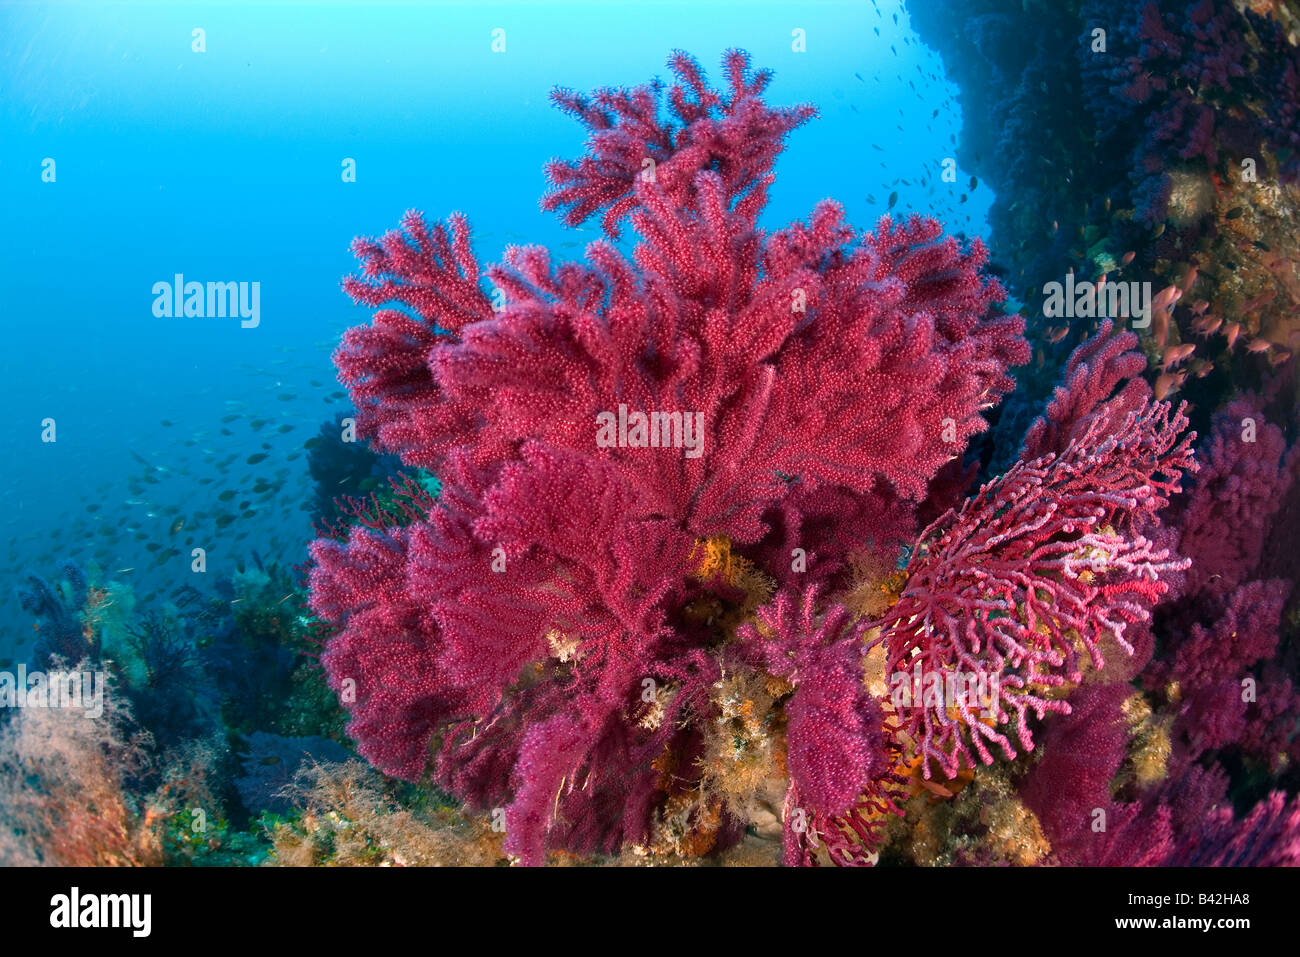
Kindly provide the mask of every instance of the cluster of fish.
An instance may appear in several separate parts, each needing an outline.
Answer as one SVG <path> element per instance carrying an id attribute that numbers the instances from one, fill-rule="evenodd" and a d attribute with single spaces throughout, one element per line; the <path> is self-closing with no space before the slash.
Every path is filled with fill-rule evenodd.
<path id="1" fill-rule="evenodd" d="M 1177 282 L 1166 286 L 1151 298 L 1152 342 L 1159 351 L 1159 372 L 1153 386 L 1155 398 L 1162 400 L 1178 391 L 1190 377 L 1203 378 L 1214 369 L 1214 361 L 1197 355 L 1197 344 L 1193 342 L 1169 343 L 1169 337 L 1175 310 L 1197 281 L 1200 270 L 1193 264 L 1185 270 Z M 1292 351 L 1263 338 L 1247 336 L 1241 322 L 1225 320 L 1208 312 L 1211 304 L 1204 298 L 1186 305 L 1191 318 L 1190 330 L 1205 341 L 1217 336 L 1224 337 L 1228 354 L 1242 341 L 1245 352 L 1257 355 L 1267 353 L 1271 364 L 1276 365 L 1290 358 Z M 1242 314 L 1250 314 L 1271 303 L 1276 297 L 1276 291 L 1269 290 L 1242 305 Z M 1068 325 L 1045 329 L 1044 337 L 1049 344 L 1061 341 L 1069 331 Z M 1136 253 L 1128 252 L 1118 261 L 1121 268 L 1131 264 Z M 1105 273 L 1096 281 L 1099 290 L 1106 285 L 1108 278 Z"/>
<path id="2" fill-rule="evenodd" d="M 865 196 L 866 203 L 880 212 L 893 211 L 903 200 L 903 208 L 935 216 L 952 229 L 962 226 L 964 233 L 982 232 L 983 224 L 961 207 L 969 202 L 980 183 L 975 176 L 949 182 L 944 180 L 940 171 L 941 156 L 928 163 L 920 163 L 918 172 L 909 177 L 897 177 L 881 185 L 891 191 L 883 205 L 872 192 Z M 954 98 L 955 88 L 940 75 L 941 64 L 937 55 L 909 34 L 898 37 L 904 46 L 915 47 L 915 55 L 925 63 L 911 63 L 917 77 L 913 79 L 906 69 L 895 71 L 890 80 L 882 70 L 872 74 L 870 81 L 857 71 L 853 75 L 856 81 L 873 90 L 872 100 L 878 102 L 897 101 L 896 95 L 879 96 L 880 88 L 907 87 L 915 98 L 928 106 L 934 103 L 936 92 L 944 91 L 944 99 L 931 109 L 929 118 L 924 123 L 925 138 L 934 142 L 946 131 L 950 156 L 955 154 L 960 117 Z M 897 110 L 900 121 L 894 125 L 900 135 L 895 141 L 871 142 L 871 148 L 878 152 L 909 153 L 906 143 L 920 136 L 915 117 L 924 115 L 924 110 L 909 114 L 901 107 Z M 903 58 L 896 43 L 890 43 L 890 51 L 896 59 Z M 881 160 L 879 167 L 887 172 L 898 167 Z M 936 133 L 935 124 L 941 118 L 947 129 Z M 883 21 L 885 16 L 873 0 L 876 16 Z M 892 13 L 893 23 L 901 31 L 898 14 Z M 855 113 L 863 112 L 855 103 L 848 106 Z M 877 37 L 882 35 L 879 27 L 873 27 Z M 834 91 L 837 98 L 843 95 L 841 91 Z M 915 202 L 907 202 L 909 195 Z"/>
<path id="3" fill-rule="evenodd" d="M 181 431 L 197 422 L 160 419 L 154 451 L 128 450 L 137 468 L 77 492 L 78 475 L 51 475 L 50 482 L 59 488 L 71 485 L 78 505 L 63 508 L 47 522 L 28 509 L 8 517 L 7 566 L 16 574 L 25 571 L 52 576 L 65 560 L 101 568 L 105 579 L 130 582 L 138 600 L 150 601 L 173 592 L 179 579 L 190 582 L 193 548 L 205 549 L 209 571 L 231 573 L 259 554 L 285 565 L 298 564 L 314 531 L 304 511 L 314 496 L 305 454 L 320 441 L 316 431 L 330 412 L 322 413 L 313 398 L 319 396 L 330 411 L 347 400 L 342 390 L 323 394 L 329 386 L 318 379 L 305 380 L 305 396 L 281 384 L 282 372 L 252 370 L 276 377 L 261 400 L 226 399 L 220 416 L 185 434 Z M 303 367 L 318 373 L 320 362 Z"/>

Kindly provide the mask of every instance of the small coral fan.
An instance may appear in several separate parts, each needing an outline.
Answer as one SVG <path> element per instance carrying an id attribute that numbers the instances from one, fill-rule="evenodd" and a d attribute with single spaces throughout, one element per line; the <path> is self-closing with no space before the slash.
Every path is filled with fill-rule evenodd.
<path id="1" fill-rule="evenodd" d="M 881 220 L 874 232 L 855 232 L 832 201 L 775 233 L 757 225 L 784 136 L 813 116 L 812 108 L 775 109 L 762 101 L 770 76 L 733 50 L 724 60 L 728 88 L 714 91 L 684 53 L 669 59 L 677 83 L 553 97 L 591 131 L 588 156 L 548 167 L 555 188 L 542 203 L 575 225 L 599 213 L 606 237 L 587 246 L 585 264 L 554 264 L 543 247 L 512 247 L 486 274 L 500 295 L 494 310 L 462 216 L 432 228 L 412 212 L 397 232 L 355 244 L 364 272 L 344 285 L 376 318 L 346 334 L 335 360 L 357 406 L 359 430 L 381 451 L 436 473 L 443 492 L 397 522 L 376 521 L 312 545 L 311 609 L 334 630 L 321 661 L 347 709 L 360 752 L 385 773 L 415 781 L 427 774 L 473 809 L 504 809 L 507 854 L 541 864 L 549 852 L 636 853 L 658 861 L 720 852 L 781 819 L 787 863 L 871 863 L 920 753 L 953 761 L 960 739 L 869 690 L 866 644 L 883 643 L 890 669 L 975 667 L 1006 672 L 1002 695 L 977 736 L 1005 745 L 1008 714 L 1042 713 L 1047 690 L 1078 679 L 1078 657 L 1098 660 L 1102 636 L 1143 620 L 1175 560 L 1145 537 L 1188 460 L 1181 415 L 1128 387 L 1113 399 L 1096 384 L 1133 375 L 1128 342 L 1092 344 L 1077 369 L 1078 393 L 1060 398 L 1039 430 L 1035 455 L 947 517 L 905 558 L 921 516 L 942 513 L 970 480 L 959 459 L 1030 353 L 976 242 L 964 250 L 931 219 Z M 610 242 L 627 221 L 638 239 L 630 262 Z"/>
<path id="2" fill-rule="evenodd" d="M 1045 697 L 1051 690 L 1082 679 L 1080 658 L 1085 655 L 1097 670 L 1105 666 L 1102 644 L 1113 640 L 1128 655 L 1134 650 L 1124 637 L 1127 627 L 1149 619 L 1149 609 L 1168 588 L 1161 575 L 1189 565 L 1132 529 L 1168 503 L 1163 494 L 1178 490 L 1182 472 L 1193 467 L 1188 437 L 1174 445 L 1187 420 L 1180 413 L 1171 419 L 1167 404 L 1146 402 L 1117 422 L 1106 415 L 1092 418 L 1061 454 L 1020 462 L 955 512 L 950 511 L 926 531 L 908 569 L 907 586 L 882 623 L 890 673 L 961 674 L 995 680 L 988 722 L 976 714 L 973 696 L 950 702 L 946 697 L 909 708 L 908 728 L 927 763 L 932 757 L 949 777 L 974 760 L 971 745 L 984 764 L 993 761 L 987 744 L 997 744 L 1009 759 L 1017 755 L 1009 739 L 997 728 L 1014 718 L 1019 744 L 1033 749 L 1027 713 L 1069 710 L 1066 702 Z"/>

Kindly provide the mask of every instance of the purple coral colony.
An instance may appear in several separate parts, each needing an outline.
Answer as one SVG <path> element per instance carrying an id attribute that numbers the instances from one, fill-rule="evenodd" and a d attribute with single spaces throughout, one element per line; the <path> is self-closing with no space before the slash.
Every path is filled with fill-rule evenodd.
<path id="1" fill-rule="evenodd" d="M 241 695 L 331 693 L 338 726 L 279 721 L 246 728 L 255 754 L 236 777 L 244 806 L 274 813 L 272 858 L 286 863 L 953 865 L 1286 865 L 1300 863 L 1300 594 L 1295 587 L 1300 514 L 1296 347 L 1300 346 L 1300 7 L 1282 0 L 1064 0 L 935 0 L 911 5 L 912 23 L 960 88 L 967 129 L 956 155 L 996 191 L 988 243 L 949 235 L 934 217 L 886 217 L 862 230 L 830 199 L 781 229 L 759 226 L 787 139 L 817 116 L 813 105 L 777 106 L 773 75 L 732 49 L 713 80 L 689 53 L 672 52 L 665 80 L 585 94 L 559 88 L 551 100 L 589 132 L 583 156 L 550 162 L 543 208 L 595 234 L 578 261 L 560 261 L 543 246 L 508 246 L 493 266 L 479 260 L 465 215 L 437 223 L 413 211 L 381 238 L 355 241 L 360 270 L 343 287 L 374 319 L 345 333 L 334 359 L 384 487 L 320 509 L 292 638 L 269 620 L 227 622 L 227 657 L 249 653 L 248 628 L 274 635 L 278 654 L 300 642 L 317 655 L 284 686 Z M 117 853 L 139 854 L 141 816 L 125 808 Z M 29 598 L 49 620 L 68 613 L 50 588 Z M 86 654 L 74 621 L 49 653 Z"/>

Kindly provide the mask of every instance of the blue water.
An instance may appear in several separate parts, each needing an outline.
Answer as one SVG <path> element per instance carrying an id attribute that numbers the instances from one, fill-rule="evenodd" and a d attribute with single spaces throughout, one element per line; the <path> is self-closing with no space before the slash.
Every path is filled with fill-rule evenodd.
<path id="1" fill-rule="evenodd" d="M 349 241 L 389 229 L 412 206 L 439 220 L 455 209 L 470 216 L 481 262 L 494 262 L 507 243 L 543 242 L 564 258 L 577 258 L 596 230 L 575 234 L 538 209 L 545 160 L 579 154 L 584 130 L 547 103 L 550 88 L 638 84 L 660 74 L 673 47 L 690 51 L 717 82 L 722 51 L 737 45 L 777 73 L 768 98 L 776 104 L 815 103 L 822 116 L 791 135 L 765 217 L 771 227 L 805 216 L 823 197 L 837 198 L 857 226 L 871 226 L 897 190 L 896 211 L 927 211 L 968 236 L 983 234 L 990 193 L 959 168 L 955 185 L 939 183 L 940 163 L 953 153 L 962 120 L 937 56 L 917 44 L 900 4 L 846 3 L 646 3 L 130 4 L 102 2 L 0 5 L 0 228 L 4 481 L 0 488 L 0 657 L 23 654 L 34 620 L 20 609 L 15 590 L 28 572 L 56 578 L 63 558 L 101 568 L 100 578 L 128 581 L 147 608 L 185 583 L 204 588 L 255 553 L 265 562 L 300 563 L 313 532 L 303 506 L 313 492 L 302 447 L 325 419 L 345 408 L 329 357 L 343 330 L 369 318 L 339 291 L 339 279 L 353 268 Z M 188 280 L 260 282 L 260 325 L 242 329 L 237 318 L 155 318 L 151 288 L 179 273 Z M 238 513 L 258 478 L 279 485 L 274 494 Z M 190 571 L 189 545 L 208 549 L 206 578 Z M 356 160 L 357 182 L 342 182 L 343 158 Z M 193 29 L 205 30 L 206 53 L 191 50 Z M 54 418 L 56 442 L 42 442 L 42 421 Z M 227 510 L 242 517 L 220 530 L 213 517 Z M 54 159 L 55 182 L 41 181 L 45 159 Z M 491 51 L 497 28 L 505 29 L 505 52 Z M 792 50 L 794 30 L 804 31 L 806 52 Z"/>

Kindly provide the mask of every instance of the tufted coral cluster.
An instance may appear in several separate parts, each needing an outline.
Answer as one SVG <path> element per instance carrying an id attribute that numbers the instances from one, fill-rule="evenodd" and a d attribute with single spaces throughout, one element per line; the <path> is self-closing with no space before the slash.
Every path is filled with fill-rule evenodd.
<path id="1" fill-rule="evenodd" d="M 480 266 L 463 215 L 437 225 L 409 212 L 395 232 L 354 244 L 363 269 L 344 286 L 375 318 L 346 334 L 335 360 L 372 447 L 436 476 L 441 489 L 318 540 L 312 547 L 310 609 L 330 630 L 322 661 L 362 755 L 388 776 L 433 783 L 505 830 L 504 852 L 525 864 L 609 855 L 648 861 L 741 860 L 766 845 L 787 864 L 867 864 L 882 860 L 1036 863 L 1113 861 L 1126 828 L 1150 835 L 1144 862 L 1296 854 L 1295 811 L 1280 794 L 1240 825 L 1225 803 L 1228 781 L 1205 769 L 1206 754 L 1231 747 L 1277 761 L 1289 747 L 1290 686 L 1213 726 L 1202 719 L 1241 673 L 1280 689 L 1285 678 L 1267 673 L 1283 588 L 1262 576 L 1264 541 L 1253 525 L 1226 539 L 1208 489 L 1230 484 L 1242 508 L 1292 480 L 1283 436 L 1260 421 L 1275 460 L 1258 468 L 1216 427 L 1201 479 L 1185 412 L 1152 394 L 1136 337 L 1104 326 L 1076 351 L 1060 390 L 1030 430 L 1015 465 L 975 490 L 972 443 L 1032 353 L 977 240 L 965 247 L 924 217 L 857 231 L 830 200 L 780 230 L 759 225 L 784 138 L 815 112 L 766 104 L 769 75 L 732 50 L 717 90 L 685 53 L 670 58 L 673 82 L 552 97 L 590 132 L 584 157 L 551 163 L 545 206 L 574 227 L 598 216 L 605 237 L 588 244 L 583 262 L 555 262 L 543 246 L 509 246 L 500 265 Z M 1243 594 L 1197 576 L 1201 559 L 1232 569 Z M 1206 644 L 1224 659 L 1209 677 L 1198 672 Z M 614 244 L 625 227 L 635 234 L 630 255 Z"/>

